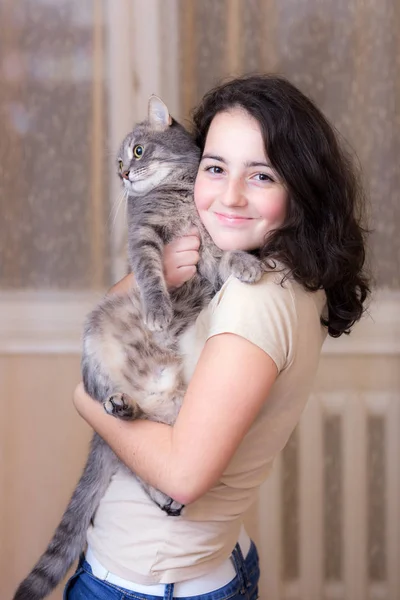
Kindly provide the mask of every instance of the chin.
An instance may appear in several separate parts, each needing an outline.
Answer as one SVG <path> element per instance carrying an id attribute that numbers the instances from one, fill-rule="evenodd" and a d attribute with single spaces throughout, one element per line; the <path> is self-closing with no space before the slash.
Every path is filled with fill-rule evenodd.
<path id="1" fill-rule="evenodd" d="M 216 239 L 212 238 L 215 244 L 220 250 L 224 252 L 235 251 L 248 251 L 254 249 L 254 248 L 249 246 L 245 244 L 235 243 L 231 241 Z"/>

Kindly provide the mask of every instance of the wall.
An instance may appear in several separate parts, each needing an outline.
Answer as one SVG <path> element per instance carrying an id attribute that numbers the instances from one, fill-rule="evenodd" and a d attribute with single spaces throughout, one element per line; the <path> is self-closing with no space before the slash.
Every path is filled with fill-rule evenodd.
<path id="1" fill-rule="evenodd" d="M 79 356 L 25 354 L 25 355 L 0 356 L 1 438 L 1 481 L 0 514 L 1 522 L 0 598 L 10 598 L 17 585 L 30 570 L 45 548 L 55 527 L 58 522 L 83 465 L 91 430 L 78 417 L 72 406 L 72 391 L 79 378 Z M 52 595 L 51 599 L 61 598 L 63 594 L 59 592 Z"/>

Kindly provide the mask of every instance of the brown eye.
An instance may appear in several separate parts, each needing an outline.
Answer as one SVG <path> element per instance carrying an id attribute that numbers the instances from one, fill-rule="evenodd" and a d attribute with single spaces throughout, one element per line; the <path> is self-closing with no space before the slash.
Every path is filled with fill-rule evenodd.
<path id="1" fill-rule="evenodd" d="M 143 146 L 138 144 L 134 146 L 133 151 L 134 156 L 136 159 L 140 159 L 142 157 L 144 150 Z"/>
<path id="2" fill-rule="evenodd" d="M 120 171 L 122 171 L 123 167 L 123 162 L 120 158 L 118 161 L 118 166 Z"/>

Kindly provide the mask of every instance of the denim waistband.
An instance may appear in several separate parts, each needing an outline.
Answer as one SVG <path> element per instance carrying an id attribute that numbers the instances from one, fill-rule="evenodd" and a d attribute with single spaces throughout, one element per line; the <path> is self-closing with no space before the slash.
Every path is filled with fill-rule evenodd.
<path id="1" fill-rule="evenodd" d="M 144 585 L 122 578 L 106 569 L 96 557 L 90 547 L 87 549 L 84 568 L 89 567 L 92 575 L 101 581 L 139 594 L 155 596 L 164 598 L 168 586 L 173 585 L 173 596 L 176 598 L 185 598 L 202 594 L 206 594 L 218 589 L 222 588 L 231 582 L 240 572 L 240 564 L 250 551 L 251 540 L 242 526 L 238 542 L 231 556 L 220 565 L 204 575 L 173 584 L 162 584 Z"/>
<path id="2" fill-rule="evenodd" d="M 233 555 L 225 560 L 222 564 L 212 570 L 207 574 L 174 584 L 174 598 L 187 597 L 193 595 L 205 594 L 225 586 L 234 579 L 237 573 L 238 568 Z M 86 553 L 85 560 L 90 567 L 93 575 L 100 580 L 137 593 L 163 597 L 165 592 L 166 584 L 160 584 L 144 585 L 122 578 L 106 569 L 96 557 L 89 546 Z M 238 545 L 242 556 L 246 556 L 250 548 L 251 540 L 242 526 L 237 546 Z"/>

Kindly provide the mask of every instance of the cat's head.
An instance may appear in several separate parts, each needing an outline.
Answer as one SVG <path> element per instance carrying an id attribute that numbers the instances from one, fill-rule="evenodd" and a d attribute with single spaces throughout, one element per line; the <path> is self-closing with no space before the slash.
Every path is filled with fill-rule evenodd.
<path id="1" fill-rule="evenodd" d="M 179 178 L 179 173 L 191 167 L 197 169 L 200 152 L 189 133 L 170 116 L 167 106 L 161 99 L 153 95 L 149 100 L 147 120 L 135 126 L 132 132 L 127 135 L 122 144 L 117 157 L 117 169 L 126 191 L 131 195 L 141 195 L 145 194 L 168 179 L 172 180 Z"/>

